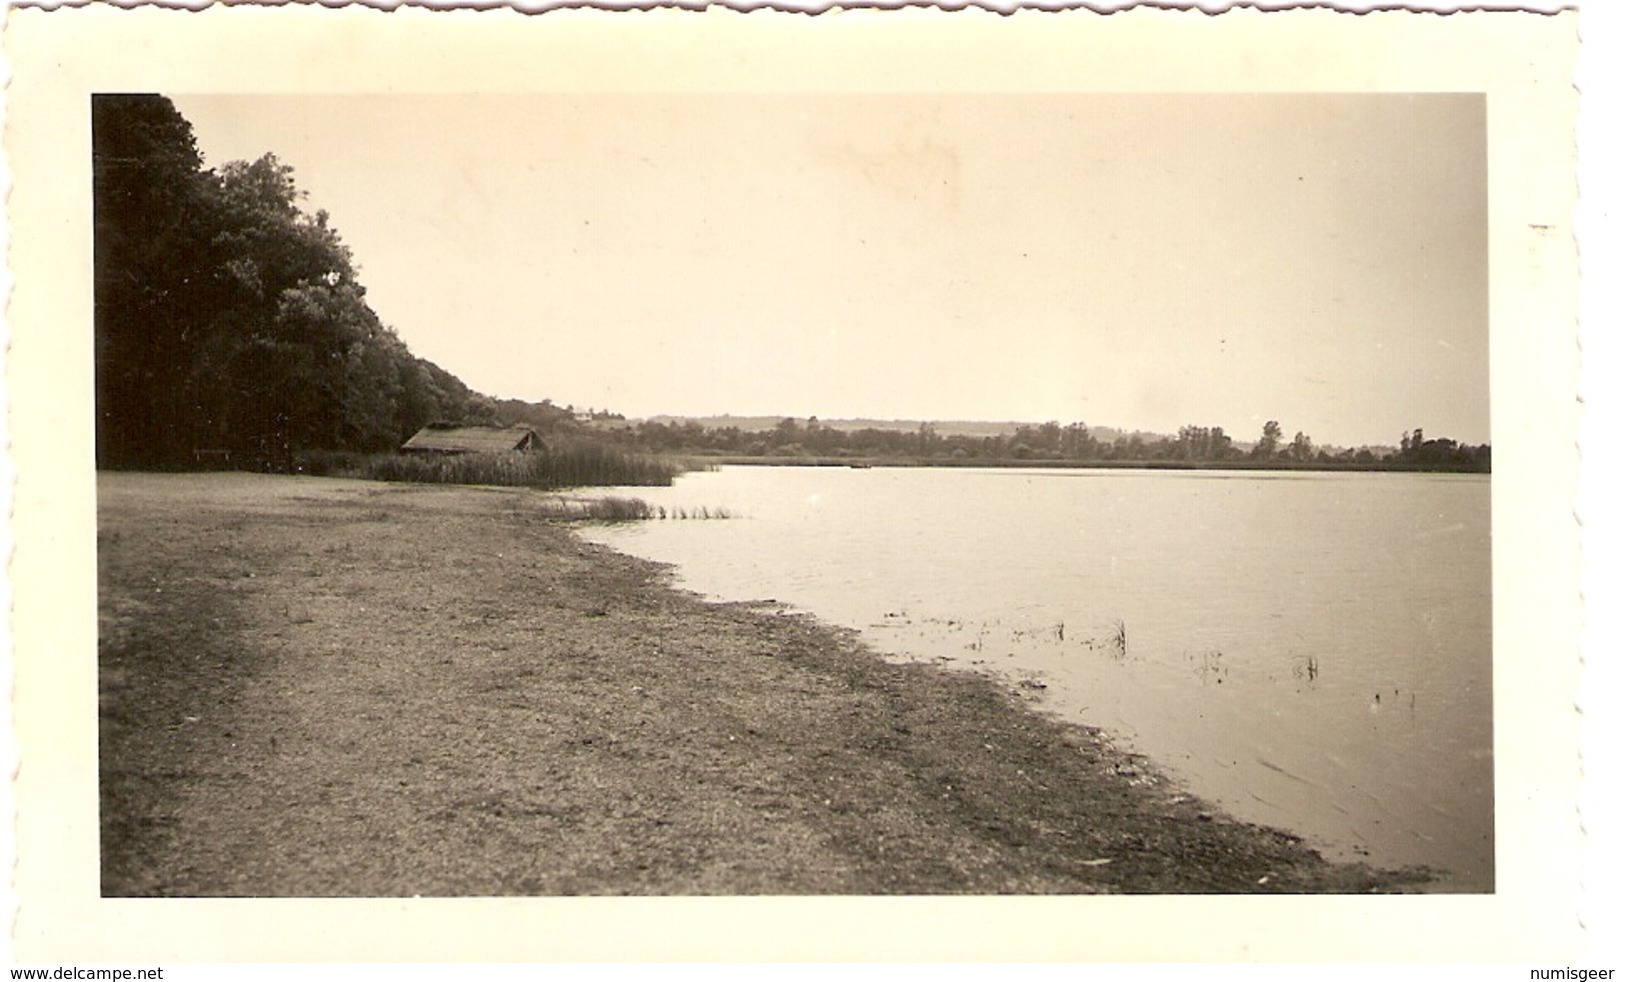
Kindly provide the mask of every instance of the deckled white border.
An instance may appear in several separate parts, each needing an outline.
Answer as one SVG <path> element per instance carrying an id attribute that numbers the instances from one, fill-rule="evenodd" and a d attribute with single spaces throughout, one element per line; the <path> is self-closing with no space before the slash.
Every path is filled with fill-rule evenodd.
<path id="1" fill-rule="evenodd" d="M 1584 618 L 1582 639 L 1583 671 L 1576 706 L 1582 711 L 1583 771 L 1580 806 L 1584 832 L 1581 915 L 1593 964 L 1625 964 L 1625 849 L 1622 845 L 1625 729 L 1620 725 L 1625 703 L 1625 676 L 1621 664 L 1625 638 L 1625 533 L 1621 502 L 1625 500 L 1625 440 L 1625 406 L 1620 383 L 1625 377 L 1625 340 L 1620 330 L 1625 301 L 1625 245 L 1621 233 L 1625 204 L 1625 143 L 1619 122 L 1625 112 L 1625 5 L 1588 0 L 1580 15 L 1582 58 L 1576 75 L 1582 109 L 1577 125 L 1580 196 L 1575 227 L 1582 261 L 1581 310 L 1582 379 L 1581 478 L 1576 514 L 1582 525 Z"/>
<path id="2" fill-rule="evenodd" d="M 1210 15 L 1239 11 L 1269 12 L 1323 10 L 1357 14 L 1403 11 L 1442 14 L 1493 12 L 1553 13 L 1579 9 L 1581 0 L 1532 0 L 1526 3 L 1487 2 L 1475 3 L 1446 0 L 1412 0 L 1408 2 L 1349 3 L 1338 0 L 1147 0 L 1090 0 L 1086 2 L 1032 2 L 1028 0 L 854 0 L 842 4 L 809 0 L 732 0 L 723 3 L 704 0 L 435 0 L 320 0 L 325 7 L 357 6 L 389 11 L 412 7 L 440 10 L 486 10 L 509 9 L 530 15 L 569 8 L 619 12 L 664 9 L 703 10 L 715 7 L 738 12 L 771 11 L 818 14 L 841 10 L 922 8 L 949 12 L 975 8 L 996 13 L 1083 11 L 1105 15 L 1133 10 L 1195 11 Z M 200 11 L 216 4 L 219 0 L 13 0 L 11 7 L 53 9 L 84 7 L 97 3 L 127 9 L 154 7 Z"/>
<path id="3" fill-rule="evenodd" d="M 628 957 L 826 957 L 843 954 L 876 957 L 1128 958 L 1329 957 L 1345 959 L 1435 957 L 1474 959 L 1512 951 L 1554 953 L 1577 943 L 1570 926 L 1552 917 L 1551 904 L 1572 914 L 1574 898 L 1558 888 L 1535 897 L 1455 898 L 1313 898 L 1308 900 L 1179 898 L 1097 901 L 1032 898 L 986 901 L 963 899 L 887 901 L 859 898 L 834 901 L 772 900 L 437 901 L 344 903 L 247 901 L 233 903 L 90 901 L 88 919 L 69 930 L 23 918 L 22 950 L 36 955 L 47 950 L 83 962 L 93 957 L 83 942 L 88 934 L 107 959 L 129 960 L 143 953 L 184 950 L 215 958 L 379 957 L 382 952 L 426 959 L 488 957 L 520 935 L 517 957 L 591 957 L 618 953 Z M 296 937 L 332 936 L 335 918 L 356 914 L 387 948 L 362 951 L 307 944 L 293 951 L 286 947 L 287 929 Z M 1519 463 L 1504 440 L 1506 407 L 1497 405 L 1497 587 L 1500 600 L 1505 467 Z M 1567 552 L 1562 530 L 1553 528 L 1559 541 L 1516 555 L 1520 559 L 1560 558 Z M 72 488 L 52 497 L 49 507 L 84 505 L 83 489 Z M 89 413 L 73 411 L 54 410 L 56 421 L 72 420 L 81 442 Z M 1562 453 L 1543 455 L 1541 446 L 1530 446 L 1535 462 L 1563 471 Z M 59 526 L 52 528 L 72 552 L 85 530 Z M 52 647 L 80 650 L 85 638 L 53 634 Z M 1567 634 L 1560 617 L 1546 639 L 1561 652 Z M 555 22 L 584 12 L 559 11 L 518 23 Z M 890 17 L 892 25 L 906 17 L 941 18 L 942 14 L 912 9 Z M 264 10 L 211 11 L 201 16 L 265 16 Z M 541 924 L 541 945 L 525 945 L 524 928 Z M 1534 420 L 1572 429 L 1573 421 L 1560 413 Z M 1504 714 L 1498 678 L 1497 724 L 1518 719 L 1516 710 Z M 786 937 L 785 918 L 808 925 L 799 937 Z M 319 11 L 269 11 L 284 22 Z M 71 73 L 86 68 L 73 62 L 86 52 L 74 51 L 62 56 Z M 152 79 L 151 67 L 118 65 L 141 79 Z M 1437 60 L 1450 46 L 1436 44 L 1417 51 Z M 21 411 L 17 421 L 27 433 L 40 421 Z M 218 56 L 207 46 L 186 56 L 205 60 Z M 133 88 L 180 91 L 174 86 L 149 82 Z M 614 936 L 582 934 L 582 929 L 611 927 Z M 1514 430 L 1531 421 L 1519 410 L 1510 424 Z M 972 952 L 963 941 L 984 936 L 986 944 Z M 1550 285 L 1548 264 L 1531 286 Z M 187 68 L 153 57 L 160 71 Z M 1471 924 L 1471 938 L 1454 933 L 1463 920 Z M 1559 348 L 1539 346 L 1535 353 L 1560 357 Z M 342 81 L 326 71 L 321 86 L 336 86 Z M 25 456 L 24 482 L 34 471 L 33 459 Z M 449 16 L 412 9 L 397 15 Z M 458 921 L 454 938 L 447 933 L 448 916 Z M 91 11 L 66 11 L 53 16 L 75 18 Z M 18 398 L 20 411 L 42 405 Z M 627 923 L 637 925 L 638 937 L 625 936 Z M 741 925 L 719 936 L 717 924 Z M 25 289 L 33 282 L 25 268 L 20 275 Z M 1561 474 L 1535 474 L 1537 484 Z M 1504 638 L 1498 604 L 1497 641 Z M 214 70 L 228 74 L 232 67 L 221 61 Z M 406 944 L 427 944 L 429 950 L 409 950 Z M 1547 256 L 1542 262 L 1561 264 L 1561 256 Z M 26 654 L 32 637 L 20 632 Z M 1257 933 L 1261 921 L 1271 926 L 1266 935 Z M 170 18 L 199 16 L 169 11 Z M 19 529 L 25 544 L 32 529 Z M 632 20 L 664 15 L 632 14 Z M 78 166 L 88 174 L 88 155 Z M 89 796 L 94 807 L 94 769 Z M 747 18 L 738 29 L 754 30 Z M 88 290 L 80 303 L 88 313 Z M 281 922 L 271 931 L 265 918 Z M 25 778 L 23 800 L 31 801 Z M 1503 849 L 1503 884 L 1508 857 Z M 64 310 L 63 321 L 78 322 Z M 18 580 L 21 591 L 34 584 Z"/>

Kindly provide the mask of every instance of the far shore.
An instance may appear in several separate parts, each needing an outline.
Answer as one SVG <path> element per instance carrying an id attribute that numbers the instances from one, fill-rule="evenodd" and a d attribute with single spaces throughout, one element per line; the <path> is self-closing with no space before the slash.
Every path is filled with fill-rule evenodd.
<path id="1" fill-rule="evenodd" d="M 883 457 L 775 455 L 719 455 L 687 454 L 682 456 L 700 465 L 849 467 L 856 468 L 898 467 L 1069 469 L 1083 470 L 1102 469 L 1167 471 L 1320 472 L 1463 474 L 1489 474 L 1485 471 L 1378 462 L 1316 461 L 1293 462 L 1240 459 L 1220 461 L 1152 460 L 1080 460 L 1041 458 L 975 458 L 891 456 Z"/>
<path id="2" fill-rule="evenodd" d="M 1428 872 L 1330 863 L 1292 834 L 1239 822 L 1183 791 L 1152 763 L 1115 747 L 1107 733 L 1047 717 L 1028 692 L 982 675 L 883 660 L 854 635 L 770 603 L 715 604 L 671 587 L 669 569 L 585 542 L 541 510 L 535 490 L 390 484 L 298 476 L 119 473 L 98 476 L 100 779 L 103 896 L 347 896 L 1247 893 L 1370 893 L 1425 889 Z"/>

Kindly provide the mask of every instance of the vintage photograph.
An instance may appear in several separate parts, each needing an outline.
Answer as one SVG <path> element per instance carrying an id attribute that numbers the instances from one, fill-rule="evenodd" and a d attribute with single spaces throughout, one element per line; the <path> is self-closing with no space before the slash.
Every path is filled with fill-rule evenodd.
<path id="1" fill-rule="evenodd" d="M 1494 890 L 1485 103 L 1477 94 L 263 96 L 106 94 L 91 97 L 95 199 L 101 857 L 104 896 L 283 896 L 1321 892 Z"/>
<path id="2" fill-rule="evenodd" d="M 12 427 L 17 950 L 65 965 L 100 961 L 1051 961 L 1092 963 L 1485 959 L 1569 953 L 1581 935 L 1578 730 L 1573 19 L 1564 16 L 958 12 L 521 14 L 219 7 L 196 13 L 92 8 L 8 20 Z"/>

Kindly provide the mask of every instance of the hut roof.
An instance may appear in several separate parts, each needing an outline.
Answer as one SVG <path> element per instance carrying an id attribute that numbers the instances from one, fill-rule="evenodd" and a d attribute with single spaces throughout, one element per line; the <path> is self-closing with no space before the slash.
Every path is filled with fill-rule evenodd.
<path id="1" fill-rule="evenodd" d="M 522 426 L 503 427 L 487 426 L 456 426 L 432 425 L 422 429 L 400 447 L 403 452 L 456 453 L 502 453 L 539 447 L 539 439 L 533 428 Z"/>

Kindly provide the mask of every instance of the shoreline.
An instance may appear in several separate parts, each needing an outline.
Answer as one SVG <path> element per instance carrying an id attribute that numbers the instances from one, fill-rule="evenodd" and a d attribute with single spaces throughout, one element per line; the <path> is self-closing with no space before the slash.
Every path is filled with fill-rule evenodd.
<path id="1" fill-rule="evenodd" d="M 591 544 L 537 513 L 530 490 L 380 484 L 301 477 L 105 473 L 99 476 L 102 894 L 109 896 L 355 896 L 1184 893 L 1364 893 L 1418 889 L 1426 874 L 1329 863 L 1293 835 L 1238 822 L 1190 796 L 1097 730 L 1055 720 L 1027 705 L 1018 692 L 979 674 L 887 661 L 848 631 L 762 604 L 716 604 L 674 588 L 669 568 Z"/>

